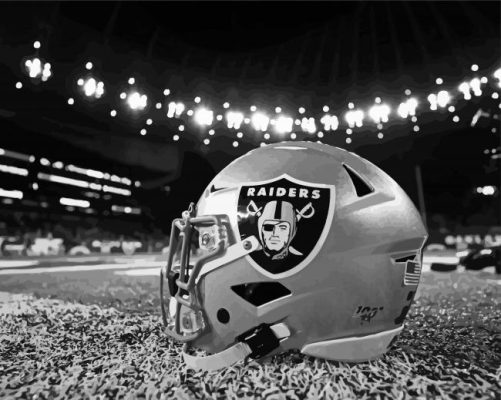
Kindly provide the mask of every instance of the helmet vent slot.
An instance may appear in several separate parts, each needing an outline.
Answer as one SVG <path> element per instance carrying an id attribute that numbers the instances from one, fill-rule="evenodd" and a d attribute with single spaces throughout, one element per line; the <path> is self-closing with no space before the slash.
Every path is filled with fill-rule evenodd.
<path id="1" fill-rule="evenodd" d="M 414 253 L 413 255 L 405 256 L 406 257 L 395 258 L 394 261 L 396 263 L 403 263 L 409 261 L 414 261 L 416 256 Z"/>
<path id="2" fill-rule="evenodd" d="M 231 288 L 236 294 L 255 306 L 260 306 L 280 298 L 290 295 L 291 291 L 281 284 L 277 282 L 258 282 L 254 283 L 250 283 L 233 286 Z"/>
<path id="3" fill-rule="evenodd" d="M 343 166 L 347 172 L 353 184 L 358 197 L 362 197 L 374 192 L 374 188 L 371 186 L 363 179 L 349 167 L 345 164 L 343 164 Z"/>

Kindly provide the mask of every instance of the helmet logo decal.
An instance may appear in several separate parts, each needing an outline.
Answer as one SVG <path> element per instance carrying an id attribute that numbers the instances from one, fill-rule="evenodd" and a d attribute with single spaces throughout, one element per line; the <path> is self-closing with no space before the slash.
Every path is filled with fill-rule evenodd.
<path id="1" fill-rule="evenodd" d="M 270 181 L 241 185 L 238 201 L 238 226 L 241 240 L 253 235 L 260 241 L 261 247 L 248 255 L 252 264 L 272 274 L 284 273 L 300 267 L 306 266 L 314 257 L 322 245 L 331 224 L 334 206 L 334 186 L 300 181 L 285 174 Z"/>

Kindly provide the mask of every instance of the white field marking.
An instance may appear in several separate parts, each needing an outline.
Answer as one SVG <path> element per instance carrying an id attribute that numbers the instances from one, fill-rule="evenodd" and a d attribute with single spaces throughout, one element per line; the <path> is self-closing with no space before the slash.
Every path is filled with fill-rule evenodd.
<path id="1" fill-rule="evenodd" d="M 423 258 L 423 263 L 431 263 L 454 264 L 458 264 L 460 259 L 456 256 L 451 256 L 431 255 L 424 255 Z"/>
<path id="2" fill-rule="evenodd" d="M 431 264 L 425 263 L 422 264 L 421 273 L 425 273 L 426 271 L 426 273 L 431 271 Z"/>
<path id="3" fill-rule="evenodd" d="M 151 257 L 141 258 L 127 258 L 123 257 L 119 258 L 114 258 L 113 261 L 117 263 L 119 263 L 140 264 L 149 262 L 154 261 L 157 256 L 149 256 Z M 157 261 L 159 261 L 159 260 L 155 260 Z"/>
<path id="4" fill-rule="evenodd" d="M 122 271 L 115 271 L 114 273 L 117 275 L 138 276 L 154 276 L 158 277 L 160 273 L 160 268 L 145 268 L 143 269 L 133 269 Z"/>
<path id="5" fill-rule="evenodd" d="M 0 275 L 23 274 L 34 274 L 58 272 L 71 272 L 92 271 L 120 269 L 127 269 L 133 267 L 138 269 L 139 265 L 128 263 L 123 264 L 109 264 L 87 265 L 76 265 L 53 267 L 42 267 L 30 269 L 6 269 L 0 270 Z M 160 267 L 164 265 L 164 261 L 152 262 L 144 263 L 139 267 L 144 268 Z"/>
<path id="6" fill-rule="evenodd" d="M 39 264 L 39 261 L 19 260 L 0 260 L 0 268 L 14 268 L 25 267 Z"/>

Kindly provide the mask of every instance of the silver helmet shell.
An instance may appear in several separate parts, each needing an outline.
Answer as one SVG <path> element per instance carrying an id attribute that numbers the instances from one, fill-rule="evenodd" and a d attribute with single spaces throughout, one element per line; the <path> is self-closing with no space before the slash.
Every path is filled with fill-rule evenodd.
<path id="1" fill-rule="evenodd" d="M 189 314 L 186 330 L 176 327 L 174 337 L 211 353 L 222 351 L 232 345 L 240 335 L 262 324 L 284 323 L 291 332 L 270 355 L 296 348 L 306 354 L 335 360 L 362 361 L 376 357 L 386 352 L 389 341 L 399 334 L 419 283 L 422 258 L 421 253 L 427 234 L 419 214 L 411 200 L 394 180 L 372 163 L 350 152 L 336 147 L 308 142 L 282 142 L 255 149 L 232 162 L 213 179 L 185 220 L 213 219 L 193 226 L 200 243 L 198 258 L 205 261 L 192 263 L 178 282 L 192 281 L 190 286 L 182 284 L 177 297 L 194 298 L 194 302 L 177 306 L 178 320 Z M 288 249 L 284 257 L 272 259 L 273 245 L 278 250 Z M 176 258 L 175 243 L 171 243 L 171 280 Z M 180 263 L 190 264 L 185 253 Z M 195 312 L 182 314 L 182 307 Z M 176 302 L 172 291 L 170 302 Z"/>

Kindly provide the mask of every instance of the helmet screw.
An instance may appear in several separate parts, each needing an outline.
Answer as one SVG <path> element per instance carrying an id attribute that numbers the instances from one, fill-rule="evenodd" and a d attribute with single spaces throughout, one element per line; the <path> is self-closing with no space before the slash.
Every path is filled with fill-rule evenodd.
<path id="1" fill-rule="evenodd" d="M 252 246 L 250 242 L 248 241 L 244 241 L 243 244 L 244 249 L 246 250 L 250 250 Z"/>

